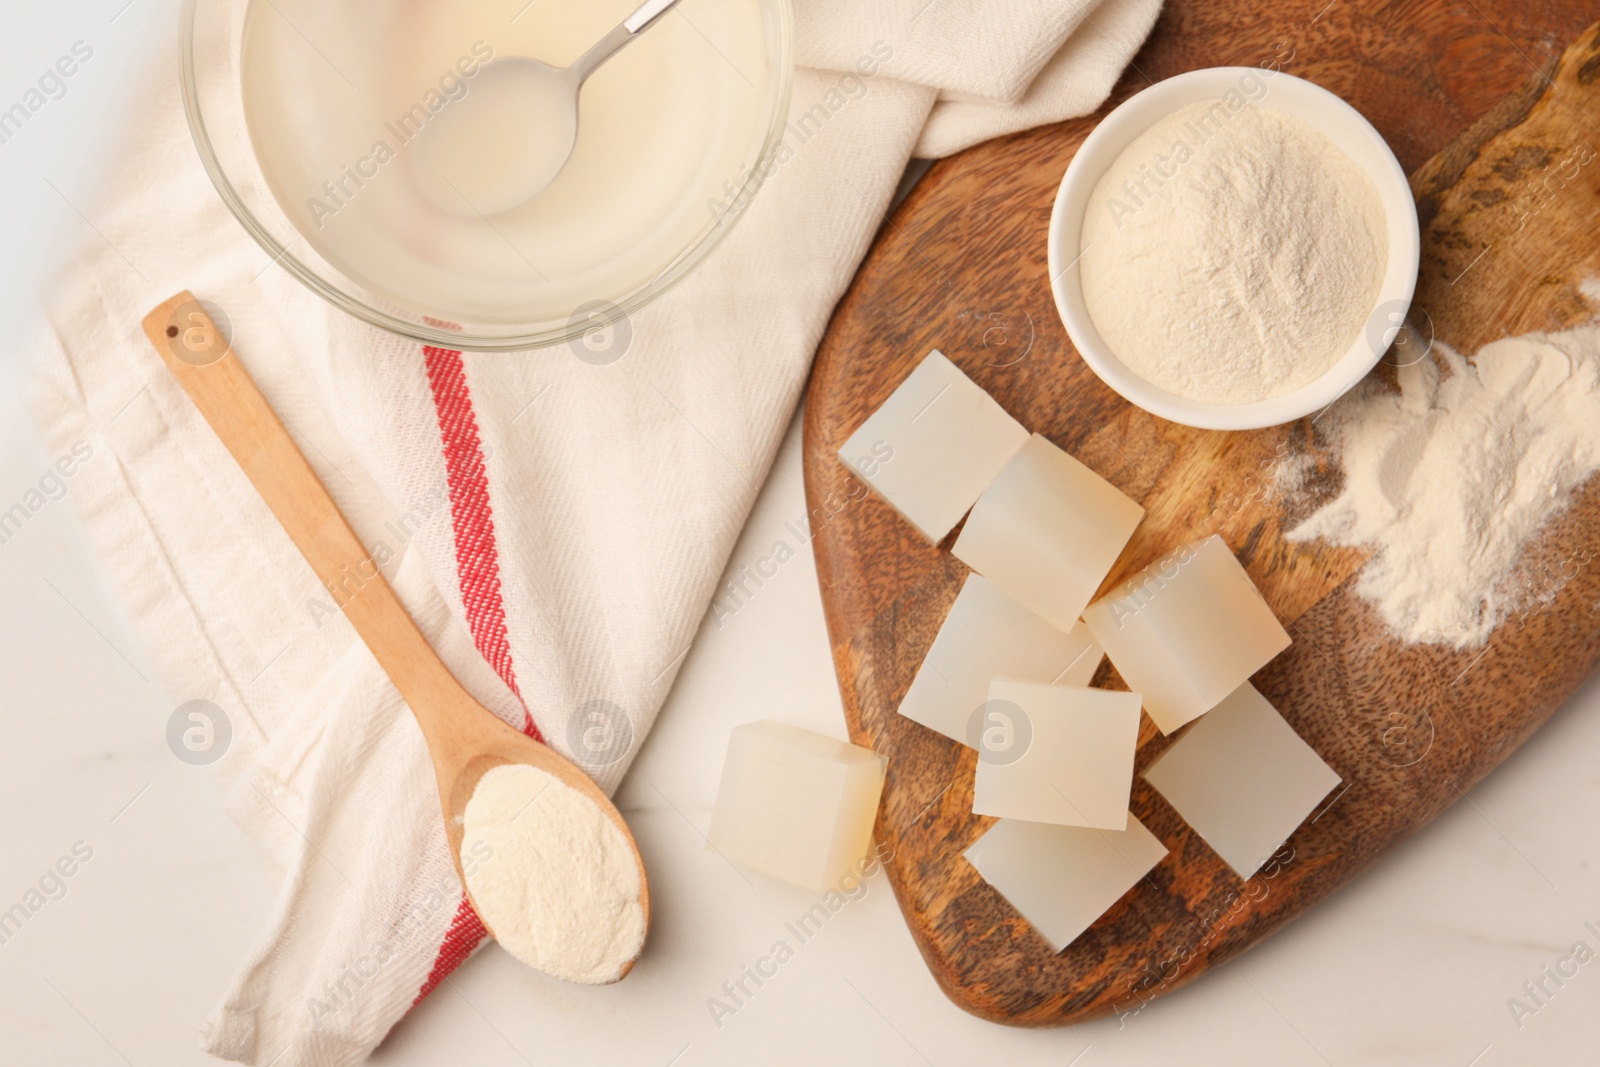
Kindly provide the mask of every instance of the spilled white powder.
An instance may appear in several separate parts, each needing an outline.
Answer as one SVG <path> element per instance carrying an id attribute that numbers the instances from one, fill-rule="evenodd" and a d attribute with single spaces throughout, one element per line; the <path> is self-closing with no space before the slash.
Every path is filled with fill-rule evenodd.
<path id="1" fill-rule="evenodd" d="M 1600 468 L 1600 323 L 1556 333 L 1531 333 L 1486 344 L 1470 362 L 1441 343 L 1433 347 L 1441 363 L 1426 357 L 1399 370 L 1399 393 L 1370 378 L 1327 413 L 1345 472 L 1343 492 L 1288 535 L 1292 542 L 1317 538 L 1347 546 L 1370 546 L 1377 551 L 1358 576 L 1356 591 L 1373 602 L 1390 628 L 1403 639 L 1466 648 L 1484 644 L 1500 620 L 1539 594 L 1517 584 L 1517 569 L 1522 553 L 1543 526 L 1565 508 L 1573 492 Z"/>
<path id="2" fill-rule="evenodd" d="M 1251 97 L 1234 91 L 1221 100 L 1192 104 L 1159 121 L 1130 144 L 1101 178 L 1089 200 L 1080 242 L 1082 287 L 1087 310 L 1103 340 L 1129 371 L 1179 397 L 1214 403 L 1247 403 L 1286 394 L 1315 380 L 1350 349 L 1372 312 L 1387 260 L 1387 229 L 1380 201 L 1370 181 L 1344 153 L 1307 122 L 1250 101 L 1266 96 L 1266 83 L 1250 75 Z"/>
<path id="3" fill-rule="evenodd" d="M 516 959 L 546 974 L 576 983 L 601 984 L 617 979 L 625 965 L 638 956 L 645 936 L 638 865 L 628 840 L 599 806 L 549 773 L 529 765 L 509 764 L 493 768 L 480 779 L 465 809 L 462 854 L 464 876 L 475 909 L 498 942 Z"/>

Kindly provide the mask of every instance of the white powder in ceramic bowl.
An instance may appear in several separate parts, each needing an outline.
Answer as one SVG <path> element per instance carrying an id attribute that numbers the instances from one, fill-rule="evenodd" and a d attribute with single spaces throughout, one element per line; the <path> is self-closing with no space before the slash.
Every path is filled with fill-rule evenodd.
<path id="1" fill-rule="evenodd" d="M 598 805 L 551 774 L 529 765 L 507 764 L 493 768 L 480 779 L 464 811 L 463 872 L 474 907 L 501 946 L 521 962 L 554 977 L 583 984 L 603 984 L 618 979 L 625 965 L 639 955 L 645 932 L 638 865 L 630 842 Z"/>
<path id="2" fill-rule="evenodd" d="M 1284 395 L 1314 381 L 1343 356 L 1360 335 L 1373 308 L 1387 262 L 1387 229 L 1380 200 L 1368 177 L 1320 132 L 1300 119 L 1239 98 L 1190 104 L 1155 124 L 1127 146 L 1096 185 L 1085 216 L 1080 244 L 1082 289 L 1087 310 L 1101 338 L 1130 372 L 1185 400 L 1224 404 L 1247 403 Z"/>

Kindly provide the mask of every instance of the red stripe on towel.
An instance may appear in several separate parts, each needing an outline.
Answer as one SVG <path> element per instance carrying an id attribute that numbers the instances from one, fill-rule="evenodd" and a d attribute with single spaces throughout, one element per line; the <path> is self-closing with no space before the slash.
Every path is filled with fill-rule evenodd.
<path id="1" fill-rule="evenodd" d="M 460 588 L 470 632 L 480 653 L 520 698 L 507 632 L 493 519 L 479 434 L 460 352 L 427 346 L 423 350 L 439 423 L 446 466 Z M 525 709 L 524 733 L 542 742 L 542 736 Z"/>
<path id="2" fill-rule="evenodd" d="M 425 365 L 437 413 L 447 473 L 459 584 L 468 624 L 476 647 L 520 700 L 507 631 L 492 511 L 480 438 L 460 351 L 424 346 Z M 462 898 L 431 969 L 412 1006 L 424 999 L 480 945 L 488 934 L 466 897 Z M 543 737 L 525 707 L 523 731 L 542 743 Z"/>
<path id="3" fill-rule="evenodd" d="M 430 972 L 413 1003 L 414 1007 L 430 994 L 442 981 L 470 956 L 488 934 L 471 906 L 467 897 L 463 895 Z"/>

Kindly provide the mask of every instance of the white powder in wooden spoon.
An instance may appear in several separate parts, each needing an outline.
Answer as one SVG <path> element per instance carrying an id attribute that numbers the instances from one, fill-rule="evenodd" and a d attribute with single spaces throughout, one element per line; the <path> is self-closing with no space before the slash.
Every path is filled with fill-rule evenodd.
<path id="1" fill-rule="evenodd" d="M 645 933 L 637 862 L 628 840 L 598 805 L 548 772 L 524 764 L 507 764 L 490 769 L 479 781 L 464 811 L 463 870 L 474 907 L 501 946 L 521 962 L 554 977 L 583 984 L 603 984 L 618 979 L 625 965 L 639 955 Z"/>
<path id="2" fill-rule="evenodd" d="M 1359 574 L 1356 590 L 1372 601 L 1393 631 L 1405 640 L 1468 647 L 1482 645 L 1505 616 L 1559 590 L 1577 568 L 1594 563 L 1587 548 L 1532 584 L 1518 574 L 1524 551 L 1547 523 L 1565 509 L 1574 491 L 1600 469 L 1600 323 L 1556 333 L 1535 333 L 1502 339 L 1483 347 L 1470 362 L 1443 344 L 1433 346 L 1439 362 L 1425 357 L 1399 370 L 1399 393 L 1370 378 L 1326 414 L 1340 452 L 1346 482 L 1341 494 L 1287 536 L 1292 542 L 1320 538 L 1337 544 L 1371 546 L 1377 553 Z"/>

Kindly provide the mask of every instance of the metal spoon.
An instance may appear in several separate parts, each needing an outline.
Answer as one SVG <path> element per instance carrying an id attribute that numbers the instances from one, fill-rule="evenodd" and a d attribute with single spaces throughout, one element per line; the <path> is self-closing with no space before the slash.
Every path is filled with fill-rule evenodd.
<path id="1" fill-rule="evenodd" d="M 577 134 L 579 89 L 592 73 L 676 5 L 679 0 L 648 0 L 564 69 L 525 56 L 492 59 L 470 81 L 467 95 L 441 109 L 418 134 L 412 158 L 412 173 L 420 192 L 435 206 L 449 213 L 470 217 L 497 215 L 527 202 L 549 185 L 564 167 L 573 150 Z"/>

